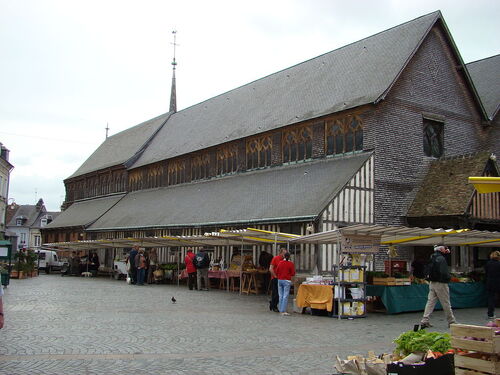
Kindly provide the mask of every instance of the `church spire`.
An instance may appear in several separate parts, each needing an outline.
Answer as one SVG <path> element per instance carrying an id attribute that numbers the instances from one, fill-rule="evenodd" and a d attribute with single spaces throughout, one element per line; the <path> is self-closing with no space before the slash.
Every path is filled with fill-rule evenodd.
<path id="1" fill-rule="evenodd" d="M 169 111 L 171 112 L 175 112 L 177 111 L 176 100 L 176 82 L 175 73 L 177 62 L 176 63 L 175 53 L 176 45 L 177 47 L 176 40 L 176 35 L 177 31 L 173 30 L 172 33 L 174 37 L 174 42 L 172 43 L 174 47 L 174 54 L 172 64 L 173 69 L 172 82 L 171 89 L 170 106 Z"/>

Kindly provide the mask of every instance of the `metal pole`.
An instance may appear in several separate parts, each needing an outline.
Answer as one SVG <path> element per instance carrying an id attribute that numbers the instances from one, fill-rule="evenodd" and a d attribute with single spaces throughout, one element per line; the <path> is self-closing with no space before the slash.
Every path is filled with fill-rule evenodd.
<path id="1" fill-rule="evenodd" d="M 178 267 L 177 272 L 178 270 L 177 275 L 177 284 L 179 288 L 180 284 L 180 260 L 181 248 L 179 248 L 179 252 L 177 257 L 177 259 L 178 257 L 177 262 Z"/>
<path id="2" fill-rule="evenodd" d="M 242 288 L 243 266 L 244 261 L 243 254 L 243 235 L 241 238 L 242 243 L 240 251 L 241 262 L 240 269 L 239 293 L 241 296 L 242 292 Z"/>

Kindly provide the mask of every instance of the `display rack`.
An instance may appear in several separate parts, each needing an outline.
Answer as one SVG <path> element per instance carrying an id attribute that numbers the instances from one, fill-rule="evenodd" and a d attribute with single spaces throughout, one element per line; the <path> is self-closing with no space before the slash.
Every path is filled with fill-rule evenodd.
<path id="1" fill-rule="evenodd" d="M 349 319 L 362 318 L 366 316 L 366 266 L 350 265 L 332 265 L 333 283 L 333 303 L 334 307 L 332 317 L 342 319 Z M 351 288 L 356 288 L 358 293 L 353 295 Z"/>

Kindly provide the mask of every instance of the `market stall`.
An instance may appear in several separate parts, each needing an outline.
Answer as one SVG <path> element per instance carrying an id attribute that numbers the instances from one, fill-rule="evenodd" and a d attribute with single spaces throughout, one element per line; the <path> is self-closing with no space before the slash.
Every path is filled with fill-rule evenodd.
<path id="1" fill-rule="evenodd" d="M 414 228 L 399 226 L 391 226 L 358 224 L 335 230 L 317 233 L 290 240 L 290 243 L 329 244 L 336 244 L 335 262 L 332 269 L 332 276 L 338 278 L 332 282 L 324 278 L 316 284 L 329 284 L 339 286 L 339 293 L 330 286 L 329 292 L 333 299 L 333 305 L 337 304 L 339 311 L 338 315 L 349 316 L 353 317 L 359 313 L 359 307 L 363 300 L 364 294 L 358 298 L 344 293 L 353 289 L 364 289 L 368 297 L 380 297 L 388 312 L 393 313 L 408 311 L 420 311 L 424 309 L 427 300 L 428 290 L 428 284 L 412 284 L 409 276 L 395 278 L 385 274 L 385 279 L 377 280 L 378 285 L 364 285 L 365 279 L 355 279 L 357 285 L 353 284 L 353 279 L 344 280 L 337 275 L 342 271 L 352 272 L 356 270 L 350 258 L 350 253 L 362 252 L 377 245 L 386 245 L 389 249 L 389 274 L 394 269 L 391 257 L 397 245 L 430 246 L 438 243 L 453 246 L 500 246 L 500 232 L 493 232 L 464 229 L 455 230 L 438 228 Z M 450 283 L 451 304 L 455 308 L 486 306 L 486 297 L 483 283 Z M 297 307 L 308 306 L 306 300 L 316 293 L 304 290 L 306 297 L 301 295 L 297 300 Z M 348 302 L 348 313 L 344 314 L 340 309 L 345 307 Z M 353 251 L 352 244 L 359 245 L 358 251 Z M 346 243 L 346 239 L 351 240 L 350 244 Z M 313 290 L 319 287 L 307 287 Z M 346 249 L 345 246 L 351 246 L 351 249 Z M 303 285 L 299 286 L 299 294 Z M 363 272 L 368 268 L 362 268 Z M 377 244 L 372 243 L 377 240 Z"/>
<path id="2" fill-rule="evenodd" d="M 252 228 L 238 230 L 222 230 L 218 232 L 205 233 L 204 235 L 182 236 L 140 237 L 63 242 L 43 244 L 43 247 L 59 251 L 77 251 L 87 253 L 96 249 L 103 249 L 113 252 L 113 261 L 111 273 L 122 272 L 124 259 L 115 259 L 115 249 L 122 248 L 130 248 L 136 245 L 147 248 L 175 248 L 179 252 L 176 271 L 181 269 L 180 264 L 181 260 L 180 251 L 188 247 L 197 248 L 203 247 L 207 248 L 224 247 L 239 248 L 239 254 L 233 254 L 232 258 L 226 260 L 229 265 L 227 269 L 223 269 L 224 259 L 219 263 L 213 265 L 209 272 L 209 278 L 219 279 L 219 287 L 225 287 L 229 290 L 236 290 L 245 294 L 266 292 L 263 281 L 269 270 L 258 269 L 253 263 L 252 259 L 245 259 L 243 247 L 247 246 L 267 244 L 275 246 L 287 244 L 287 240 L 298 237 L 298 235 L 261 230 Z M 186 276 L 180 271 L 176 277 L 177 283 Z M 237 262 L 238 257 L 244 261 Z"/>
<path id="3" fill-rule="evenodd" d="M 388 314 L 415 311 L 423 311 L 425 307 L 429 290 L 428 284 L 413 284 L 405 286 L 367 285 L 366 296 L 375 296 L 380 298 Z M 487 303 L 487 298 L 485 288 L 485 284 L 481 282 L 472 282 L 468 283 L 449 283 L 450 297 L 452 308 L 461 308 L 484 307 Z M 438 301 L 435 309 L 442 309 L 441 305 Z"/>

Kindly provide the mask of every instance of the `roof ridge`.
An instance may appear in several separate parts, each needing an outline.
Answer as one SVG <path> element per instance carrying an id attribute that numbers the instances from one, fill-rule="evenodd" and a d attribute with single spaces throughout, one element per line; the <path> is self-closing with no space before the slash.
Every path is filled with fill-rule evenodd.
<path id="1" fill-rule="evenodd" d="M 467 63 L 466 62 L 467 67 L 468 65 L 480 62 L 500 56 L 500 54 L 495 54 L 497 55 L 494 55 L 487 57 Z"/>

